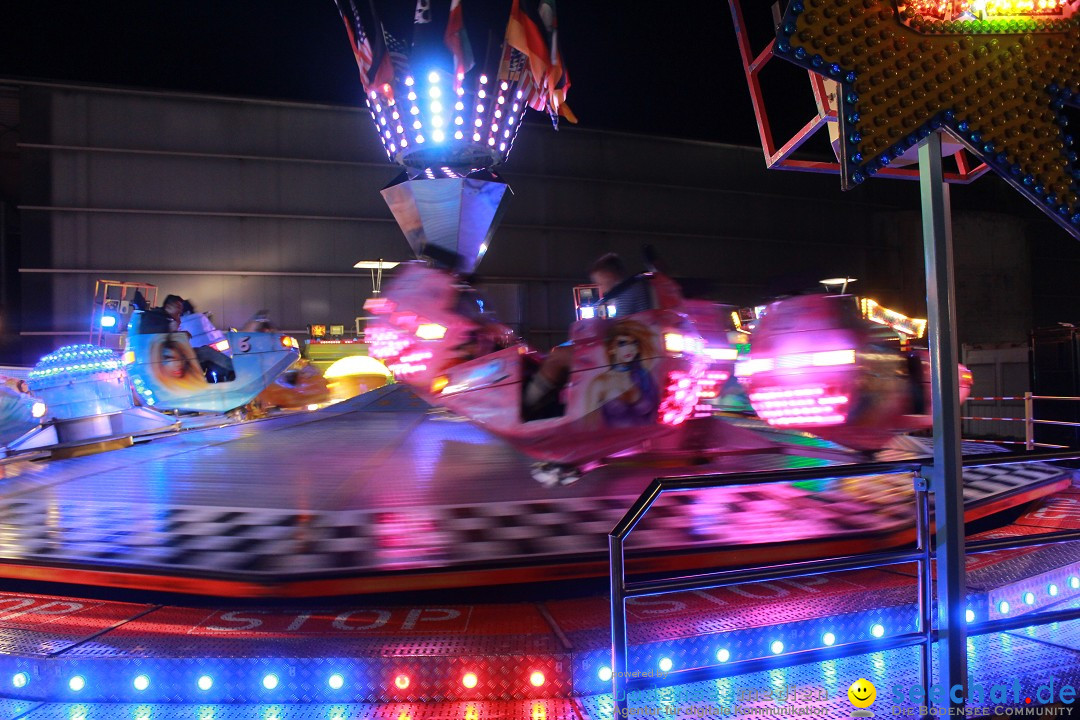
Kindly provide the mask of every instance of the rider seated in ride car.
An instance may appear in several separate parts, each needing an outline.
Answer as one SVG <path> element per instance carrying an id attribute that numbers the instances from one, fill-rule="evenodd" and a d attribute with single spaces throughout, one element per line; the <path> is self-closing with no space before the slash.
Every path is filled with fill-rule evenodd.
<path id="1" fill-rule="evenodd" d="M 601 296 L 599 303 L 608 318 L 624 318 L 630 315 L 652 309 L 654 305 L 648 279 L 642 275 L 629 276 L 621 258 L 616 253 L 607 253 L 592 264 L 589 271 L 590 280 L 598 286 Z M 572 343 L 565 343 L 552 349 L 526 387 L 524 395 L 523 414 L 527 420 L 543 418 L 558 414 L 558 394 L 568 381 L 572 357 Z"/>
<path id="2" fill-rule="evenodd" d="M 183 314 L 194 312 L 192 304 L 179 296 L 169 294 L 164 300 L 160 308 L 152 308 L 143 313 L 140 323 L 140 332 L 154 334 L 180 332 Z M 192 348 L 208 380 L 212 382 L 221 382 L 236 379 L 231 357 L 208 345 Z M 184 332 L 190 337 L 190 333 Z"/>

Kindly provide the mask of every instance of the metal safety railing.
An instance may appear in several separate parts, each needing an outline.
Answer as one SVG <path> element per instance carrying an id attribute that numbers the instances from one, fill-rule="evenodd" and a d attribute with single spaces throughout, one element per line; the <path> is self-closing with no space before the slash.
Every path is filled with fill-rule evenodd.
<path id="1" fill-rule="evenodd" d="M 932 465 L 908 460 L 802 469 L 654 479 L 609 534 L 609 571 L 611 599 L 613 717 L 627 717 L 627 693 L 658 685 L 657 678 L 640 673 L 632 679 L 627 671 L 628 647 L 626 600 L 630 598 L 808 576 L 830 572 L 870 569 L 912 562 L 917 563 L 918 624 L 915 631 L 878 638 L 709 666 L 667 671 L 664 685 L 691 682 L 904 647 L 920 646 L 920 678 L 924 691 L 930 690 L 931 648 L 938 636 L 934 623 L 931 566 L 934 555 L 931 541 L 930 476 Z M 914 548 L 736 569 L 705 572 L 693 575 L 667 576 L 628 582 L 626 575 L 625 545 L 627 538 L 664 493 L 712 490 L 724 487 L 783 483 L 901 473 L 913 475 L 916 537 Z M 1037 612 L 968 625 L 967 634 L 975 635 L 1080 618 L 1080 608 L 1067 610 Z M 966 544 L 967 553 L 979 553 L 1080 540 L 1080 531 L 1060 531 L 1025 537 L 975 541 Z M 983 455 L 963 460 L 963 468 L 1080 459 L 1080 452 L 1031 452 L 1020 454 Z"/>
<path id="2" fill-rule="evenodd" d="M 1039 419 L 1034 417 L 1034 401 L 1065 401 L 1080 402 L 1080 397 L 1035 395 L 1027 391 L 1022 396 L 978 397 L 968 397 L 967 402 L 1023 402 L 1024 414 L 1020 417 L 962 416 L 961 421 L 977 421 L 1013 422 L 1024 424 L 1024 440 L 984 440 L 964 438 L 972 442 L 984 442 L 997 444 L 1022 445 L 1029 451 L 1038 448 L 1062 449 L 1069 446 L 1046 443 L 1037 443 L 1034 438 L 1036 425 L 1060 426 L 1080 428 L 1080 423 L 1075 422 Z"/>

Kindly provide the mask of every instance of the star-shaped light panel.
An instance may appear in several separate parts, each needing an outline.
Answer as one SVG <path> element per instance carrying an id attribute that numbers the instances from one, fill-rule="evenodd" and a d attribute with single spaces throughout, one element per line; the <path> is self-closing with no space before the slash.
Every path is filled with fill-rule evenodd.
<path id="1" fill-rule="evenodd" d="M 1061 112 L 1067 104 L 1080 105 L 1080 0 L 792 0 L 779 27 L 773 53 L 841 83 L 840 110 L 842 184 L 845 190 L 866 180 L 936 130 L 946 128 L 974 153 L 1073 235 L 1080 239 L 1080 167 L 1066 116 Z"/>

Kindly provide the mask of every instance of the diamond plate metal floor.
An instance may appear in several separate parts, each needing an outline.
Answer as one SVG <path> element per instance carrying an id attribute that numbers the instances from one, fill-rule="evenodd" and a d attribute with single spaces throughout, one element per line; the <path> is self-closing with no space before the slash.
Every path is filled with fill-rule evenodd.
<path id="1" fill-rule="evenodd" d="M 524 702 L 489 702 L 435 704 L 401 703 L 385 705 L 373 705 L 346 703 L 301 705 L 289 704 L 251 704 L 235 705 L 213 704 L 97 704 L 47 703 L 37 704 L 29 713 L 17 715 L 0 715 L 5 720 L 136 720 L 514 720 L 585 720 L 579 713 L 574 702 L 567 700 L 536 700 Z"/>
<path id="2" fill-rule="evenodd" d="M 572 486 L 548 490 L 529 479 L 531 460 L 469 423 L 422 403 L 404 387 L 392 386 L 313 413 L 297 413 L 250 423 L 181 432 L 119 451 L 68 460 L 14 462 L 0 467 L 0 576 L 239 596 L 344 594 L 603 574 L 606 567 L 606 533 L 656 474 L 759 471 L 832 464 L 847 457 L 834 447 L 798 433 L 768 432 L 774 440 L 788 439 L 773 452 L 722 456 L 709 465 L 661 470 L 629 464 L 601 468 Z M 762 557 L 777 559 L 905 542 L 910 534 L 910 477 L 898 474 L 819 484 L 815 490 L 787 485 L 723 489 L 667 497 L 648 515 L 629 543 L 636 571 L 729 562 L 724 553 L 700 553 L 704 548 L 762 545 Z M 965 494 L 972 513 L 997 502 L 1018 502 L 1069 482 L 1065 471 L 1047 466 L 972 469 L 965 474 Z M 929 450 L 925 439 L 907 438 L 892 452 L 915 456 Z M 741 561 L 756 559 L 748 546 Z"/>
<path id="3" fill-rule="evenodd" d="M 792 668 L 781 668 L 757 673 L 654 690 L 629 693 L 627 704 L 634 717 L 652 720 L 689 717 L 716 720 L 723 718 L 786 714 L 834 719 L 851 718 L 854 709 L 847 696 L 849 685 L 863 677 L 875 685 L 877 697 L 870 709 L 878 716 L 919 716 L 904 709 L 917 708 L 918 703 L 896 702 L 897 690 L 906 701 L 908 690 L 918 684 L 917 649 L 909 648 L 846 658 Z M 969 688 L 978 684 L 987 689 L 1000 684 L 1012 686 L 1014 680 L 1019 683 L 1021 695 L 1018 702 L 1002 702 L 1004 707 L 1026 707 L 1025 698 L 1036 694 L 1039 687 L 1053 679 L 1060 685 L 1080 686 L 1080 653 L 1045 646 L 1005 633 L 969 639 Z M 609 694 L 589 696 L 584 702 L 586 716 L 592 720 L 613 720 L 613 705 Z M 795 693 L 795 701 L 760 700 L 766 692 L 790 695 L 790 688 L 801 689 L 805 696 Z M 783 707 L 804 708 L 802 712 L 777 712 Z"/>
<path id="4" fill-rule="evenodd" d="M 39 595 L 0 594 L 0 698 L 0 716 L 23 717 L 200 717 L 274 716 L 305 718 L 313 711 L 350 718 L 611 717 L 603 669 L 610 661 L 607 598 L 548 599 L 522 604 L 375 605 L 360 603 L 313 606 L 168 607 Z M 712 666 L 722 673 L 725 661 L 774 657 L 776 641 L 788 653 L 874 638 L 879 624 L 886 636 L 913 630 L 916 613 L 913 578 L 903 572 L 868 570 L 641 598 L 628 603 L 632 670 L 654 670 L 669 661 L 675 668 Z M 815 707 L 819 717 L 847 717 L 850 710 L 841 691 L 862 676 L 879 686 L 879 702 L 914 677 L 914 650 L 904 650 L 634 694 L 638 717 L 746 716 L 770 702 L 740 698 L 739 690 L 796 686 L 824 688 L 829 696 Z M 969 607 L 976 609 L 975 619 L 1080 605 L 1080 564 L 1070 546 L 1056 545 L 975 557 Z M 1080 671 L 1080 620 L 1015 631 L 968 642 L 974 681 L 994 684 L 1011 671 L 1023 684 L 1051 677 L 1071 683 Z M 1013 524 L 992 532 L 997 535 L 1028 534 L 1031 527 Z M 994 610 L 1001 598 L 1013 603 L 1013 610 Z"/>

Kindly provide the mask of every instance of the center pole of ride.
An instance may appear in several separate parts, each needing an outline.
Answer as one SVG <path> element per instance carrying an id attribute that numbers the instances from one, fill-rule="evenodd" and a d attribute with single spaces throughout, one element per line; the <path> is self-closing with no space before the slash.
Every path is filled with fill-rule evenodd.
<path id="1" fill-rule="evenodd" d="M 962 714 L 967 687 L 965 553 L 963 487 L 961 478 L 962 460 L 960 429 L 958 361 L 954 285 L 953 251 L 949 189 L 943 178 L 940 133 L 934 132 L 919 146 L 920 185 L 928 311 L 928 335 L 932 369 L 933 435 L 934 439 L 933 470 L 930 487 L 934 497 L 938 624 L 938 682 L 947 690 L 959 685 L 961 699 L 957 702 L 950 691 L 946 702 L 953 712 Z"/>

